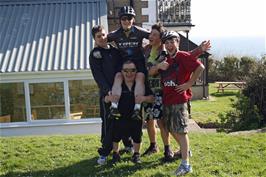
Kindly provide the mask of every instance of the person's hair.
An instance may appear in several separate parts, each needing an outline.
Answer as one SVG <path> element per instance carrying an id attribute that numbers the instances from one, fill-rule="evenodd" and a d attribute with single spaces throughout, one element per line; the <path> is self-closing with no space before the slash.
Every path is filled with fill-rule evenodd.
<path id="1" fill-rule="evenodd" d="M 132 62 L 135 66 L 136 67 L 135 63 L 131 60 L 125 60 L 127 61 L 123 62 L 122 66 L 124 66 L 126 64 L 132 64 Z"/>
<path id="2" fill-rule="evenodd" d="M 161 38 L 165 30 L 165 29 L 162 24 L 163 23 L 158 22 L 160 23 L 157 23 L 153 25 L 152 25 L 151 29 L 153 30 L 153 29 L 158 31 L 160 34 L 160 38 Z"/>
<path id="3" fill-rule="evenodd" d="M 91 31 L 93 37 L 95 40 L 95 34 L 103 30 L 105 28 L 101 25 L 97 25 L 93 27 Z"/>

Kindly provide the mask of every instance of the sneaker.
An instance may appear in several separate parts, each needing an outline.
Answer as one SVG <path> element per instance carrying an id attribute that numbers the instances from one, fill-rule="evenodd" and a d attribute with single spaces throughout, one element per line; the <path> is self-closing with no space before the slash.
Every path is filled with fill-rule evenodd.
<path id="1" fill-rule="evenodd" d="M 121 158 L 120 157 L 119 153 L 114 152 L 113 154 L 112 163 L 114 164 L 120 161 Z"/>
<path id="2" fill-rule="evenodd" d="M 181 164 L 175 172 L 175 175 L 178 176 L 184 175 L 188 173 L 192 173 L 192 169 L 191 165 L 186 165 L 188 166 Z"/>
<path id="3" fill-rule="evenodd" d="M 119 153 L 121 155 L 125 153 L 128 154 L 132 154 L 134 150 L 133 151 L 133 147 L 125 147 L 125 148 L 120 150 Z"/>
<path id="4" fill-rule="evenodd" d="M 97 159 L 97 163 L 100 165 L 102 165 L 106 164 L 107 160 L 107 157 L 105 156 L 101 156 Z"/>
<path id="5" fill-rule="evenodd" d="M 165 151 L 164 154 L 164 156 L 163 161 L 166 162 L 170 162 L 174 160 L 174 154 L 170 149 L 169 151 Z"/>
<path id="6" fill-rule="evenodd" d="M 140 154 L 138 153 L 134 153 L 132 157 L 132 162 L 136 164 L 137 164 L 141 163 L 140 156 Z"/>
<path id="7" fill-rule="evenodd" d="M 157 153 L 159 150 L 157 146 L 157 145 L 153 146 L 149 146 L 149 148 L 142 154 L 143 156 L 148 155 L 150 155 L 154 153 Z"/>
<path id="8" fill-rule="evenodd" d="M 182 158 L 181 153 L 181 151 L 179 150 L 175 152 L 174 155 L 175 158 Z M 192 157 L 192 151 L 190 150 L 188 151 L 189 157 Z"/>
<path id="9" fill-rule="evenodd" d="M 137 120 L 142 120 L 141 113 L 140 115 L 140 111 L 141 110 L 138 109 L 134 110 L 134 111 L 132 115 L 132 119 Z"/>
<path id="10" fill-rule="evenodd" d="M 121 115 L 119 112 L 118 108 L 116 108 L 110 107 L 110 118 L 113 119 L 118 119 L 122 116 Z"/>

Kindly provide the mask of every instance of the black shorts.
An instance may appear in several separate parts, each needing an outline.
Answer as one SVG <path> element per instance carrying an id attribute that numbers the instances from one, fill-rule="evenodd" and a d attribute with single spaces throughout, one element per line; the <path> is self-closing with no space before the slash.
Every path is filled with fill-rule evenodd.
<path id="1" fill-rule="evenodd" d="M 141 143 L 142 131 L 142 120 L 133 120 L 125 119 L 121 119 L 119 120 L 114 120 L 113 129 L 113 142 L 114 142 L 118 143 L 119 141 L 128 137 L 131 137 L 134 143 Z"/>

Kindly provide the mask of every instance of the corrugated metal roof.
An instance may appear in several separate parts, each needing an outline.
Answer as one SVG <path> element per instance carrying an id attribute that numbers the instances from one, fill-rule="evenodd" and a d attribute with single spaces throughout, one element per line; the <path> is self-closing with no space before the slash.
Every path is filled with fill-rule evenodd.
<path id="1" fill-rule="evenodd" d="M 29 72 L 48 71 L 71 70 L 78 70 L 89 69 L 89 53 L 92 47 L 93 43 L 90 31 L 93 25 L 100 24 L 107 26 L 104 19 L 107 14 L 107 6 L 105 0 L 66 0 L 56 1 L 40 0 L 34 1 L 30 0 L 22 1 L 15 0 L 9 1 L 0 0 L 0 73 L 15 72 Z"/>

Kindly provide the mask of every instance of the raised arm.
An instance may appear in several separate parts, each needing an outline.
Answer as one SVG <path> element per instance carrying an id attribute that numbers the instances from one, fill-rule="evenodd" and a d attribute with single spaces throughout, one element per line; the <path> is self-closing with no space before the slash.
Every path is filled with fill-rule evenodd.
<path id="1" fill-rule="evenodd" d="M 188 52 L 192 54 L 190 55 L 192 55 L 197 58 L 198 57 L 205 52 L 209 50 L 210 50 L 211 47 L 210 40 L 206 40 L 208 41 L 203 41 L 198 47 L 191 51 Z"/>

